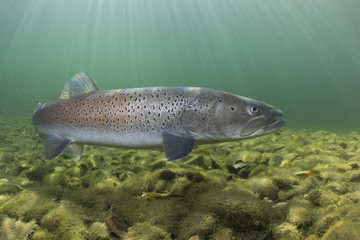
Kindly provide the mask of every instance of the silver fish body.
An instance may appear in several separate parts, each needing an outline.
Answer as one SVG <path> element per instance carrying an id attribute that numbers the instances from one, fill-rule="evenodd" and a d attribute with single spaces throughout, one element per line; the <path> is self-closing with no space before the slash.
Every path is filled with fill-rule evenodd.
<path id="1" fill-rule="evenodd" d="M 193 149 L 196 143 L 201 143 L 236 140 L 265 134 L 273 131 L 284 125 L 284 121 L 280 119 L 282 112 L 267 104 L 251 99 L 216 90 L 202 88 L 184 87 L 157 87 L 124 89 L 103 91 L 98 89 L 91 79 L 82 72 L 78 72 L 66 85 L 61 95 L 61 100 L 49 102 L 38 106 L 33 115 L 33 124 L 38 133 L 45 137 L 45 159 L 53 159 L 67 148 L 73 157 L 77 159 L 81 157 L 84 143 L 127 148 L 148 148 L 163 147 L 168 161 L 172 161 L 188 155 Z"/>

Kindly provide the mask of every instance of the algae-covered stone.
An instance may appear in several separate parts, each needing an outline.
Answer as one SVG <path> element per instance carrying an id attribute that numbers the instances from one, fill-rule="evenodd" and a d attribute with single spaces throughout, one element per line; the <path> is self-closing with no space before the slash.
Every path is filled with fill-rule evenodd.
<path id="1" fill-rule="evenodd" d="M 214 191 L 206 193 L 199 197 L 198 204 L 200 208 L 204 208 L 206 211 L 214 213 L 221 223 L 228 227 L 235 229 L 253 228 L 254 229 L 268 229 L 270 220 L 273 215 L 273 209 L 266 202 L 257 199 L 252 195 L 246 192 L 229 190 L 227 191 Z"/>
<path id="2" fill-rule="evenodd" d="M 279 189 L 278 188 L 270 178 L 263 177 L 261 178 L 255 178 L 249 179 L 248 183 L 247 184 L 254 193 L 259 194 L 260 199 L 264 199 L 266 197 L 272 200 L 278 199 L 277 198 Z"/>
<path id="3" fill-rule="evenodd" d="M 277 196 L 278 201 L 283 202 L 284 202 L 288 200 L 288 197 L 285 191 L 281 190 L 278 192 L 278 198 Z"/>
<path id="4" fill-rule="evenodd" d="M 33 191 L 27 191 L 25 190 L 16 195 L 16 196 L 4 204 L 0 207 L 0 213 L 5 213 L 10 216 L 11 215 L 15 212 L 20 215 L 22 216 L 28 213 L 32 208 L 36 206 L 38 199 L 38 195 Z"/>
<path id="5" fill-rule="evenodd" d="M 280 154 L 275 154 L 271 152 L 272 153 L 268 152 L 270 153 L 264 153 L 262 157 L 263 157 L 264 161 L 267 162 L 269 166 L 276 166 L 280 164 L 278 163 L 281 163 L 282 158 Z"/>
<path id="6" fill-rule="evenodd" d="M 234 174 L 238 174 L 238 172 L 242 169 L 246 168 L 249 165 L 241 160 L 236 160 L 238 161 L 228 161 L 226 165 L 227 168 L 229 173 Z"/>
<path id="7" fill-rule="evenodd" d="M 359 164 L 356 162 L 351 162 L 347 164 L 351 167 L 351 170 L 355 170 L 359 169 Z"/>
<path id="8" fill-rule="evenodd" d="M 144 177 L 140 175 L 135 175 L 131 176 L 122 182 L 120 184 L 120 189 L 127 193 L 135 196 L 139 196 L 141 195 L 143 191 L 152 191 L 156 183 L 150 180 L 145 182 L 146 178 L 145 180 Z"/>
<path id="9" fill-rule="evenodd" d="M 176 179 L 174 184 L 171 187 L 169 191 L 169 195 L 177 195 L 182 196 L 186 194 L 186 190 L 191 187 L 191 183 L 192 184 L 189 180 L 184 177 L 180 177 Z"/>
<path id="10" fill-rule="evenodd" d="M 43 240 L 56 239 L 54 235 L 47 231 L 41 230 L 36 230 L 32 236 L 32 238 L 30 239 L 37 240 Z"/>
<path id="11" fill-rule="evenodd" d="M 200 240 L 200 236 L 198 235 L 194 235 L 189 238 L 187 239 L 190 240 Z"/>
<path id="12" fill-rule="evenodd" d="M 154 163 L 150 165 L 150 168 L 153 170 L 161 169 L 166 167 L 166 161 L 164 160 L 159 160 Z"/>
<path id="13" fill-rule="evenodd" d="M 36 221 L 30 221 L 32 222 L 25 223 L 20 220 L 11 219 L 7 218 L 4 218 L 1 223 L 0 226 L 0 239 L 12 240 L 29 239 L 30 235 L 34 232 L 35 227 L 37 226 L 35 222 Z"/>
<path id="14" fill-rule="evenodd" d="M 350 175 L 350 181 L 353 182 L 360 182 L 360 171 L 354 171 L 356 172 L 352 172 Z"/>
<path id="15" fill-rule="evenodd" d="M 87 188 L 96 185 L 97 183 L 102 181 L 108 178 L 108 175 L 104 170 L 98 169 L 89 172 L 83 176 L 81 177 L 82 185 Z"/>
<path id="16" fill-rule="evenodd" d="M 296 226 L 290 223 L 282 223 L 274 228 L 272 234 L 274 239 L 287 239 L 296 240 L 301 239 L 301 235 Z"/>
<path id="17" fill-rule="evenodd" d="M 160 170 L 162 171 L 158 172 L 159 179 L 167 181 L 170 181 L 174 179 L 175 177 L 176 179 L 176 173 L 170 170 L 166 169 L 163 169 L 165 170 Z"/>
<path id="18" fill-rule="evenodd" d="M 19 193 L 0 207 L 0 213 L 4 213 L 9 216 L 13 216 L 15 212 L 25 220 L 29 221 L 34 219 L 38 221 L 50 210 L 55 207 L 56 203 L 54 203 L 53 199 L 50 199 L 44 196 L 33 191 L 26 191 L 26 190 Z"/>
<path id="19" fill-rule="evenodd" d="M 205 174 L 204 174 L 200 172 L 192 172 L 190 171 L 186 173 L 186 175 L 187 179 L 193 182 L 197 183 L 205 181 Z"/>
<path id="20" fill-rule="evenodd" d="M 83 222 L 78 215 L 73 212 L 69 210 L 67 206 L 62 203 L 60 206 L 50 211 L 45 215 L 41 221 L 41 226 L 45 227 L 51 232 L 53 232 L 57 239 L 85 239 L 85 236 L 87 236 L 88 232 Z"/>
<path id="21" fill-rule="evenodd" d="M 234 237 L 231 229 L 227 228 L 218 228 L 216 232 L 209 237 L 209 240 L 218 240 L 222 239 L 231 240 L 235 240 L 235 237 Z"/>
<path id="22" fill-rule="evenodd" d="M 204 169 L 208 169 L 210 164 L 206 161 L 205 160 L 204 156 L 202 155 L 200 155 L 190 160 L 187 164 L 194 165 L 200 167 Z"/>
<path id="23" fill-rule="evenodd" d="M 163 180 L 159 180 L 154 186 L 154 187 L 153 191 L 156 192 L 162 192 L 164 191 L 167 184 L 167 182 Z"/>
<path id="24" fill-rule="evenodd" d="M 236 233 L 235 235 L 236 239 L 257 239 L 255 240 L 259 239 L 263 239 L 261 240 L 267 239 L 271 237 L 271 232 L 268 230 L 259 230 L 247 229 Z"/>
<path id="25" fill-rule="evenodd" d="M 146 223 L 137 223 L 133 226 L 129 228 L 124 240 L 140 240 L 138 239 L 145 240 L 155 240 L 153 239 L 162 240 L 171 240 L 170 234 L 161 228 L 157 226 L 155 226 L 150 223 L 144 222 Z"/>
<path id="26" fill-rule="evenodd" d="M 309 191 L 309 193 L 304 196 L 305 198 L 305 199 L 309 200 L 310 203 L 314 206 L 321 206 L 322 202 L 321 201 L 322 192 L 318 189 L 313 189 Z"/>
<path id="27" fill-rule="evenodd" d="M 100 240 L 104 239 L 109 239 L 109 232 L 107 227 L 105 223 L 101 222 L 96 222 L 92 223 L 89 229 L 90 235 L 88 238 L 89 239 L 94 239 Z"/>
<path id="28" fill-rule="evenodd" d="M 258 176 L 258 175 L 262 176 L 264 172 L 266 172 L 268 167 L 266 165 L 260 164 L 253 168 L 249 174 L 249 177 L 250 179 Z"/>
<path id="29" fill-rule="evenodd" d="M 15 159 L 14 154 L 6 152 L 4 153 L 2 153 L 0 157 L 0 162 L 5 163 L 11 163 L 15 161 Z"/>
<path id="30" fill-rule="evenodd" d="M 210 168 L 211 167 L 213 169 L 221 169 L 221 164 L 215 160 L 211 158 Z"/>
<path id="31" fill-rule="evenodd" d="M 252 163 L 258 165 L 262 161 L 262 157 L 261 153 L 260 153 L 256 151 L 242 151 L 238 154 L 237 158 L 229 158 L 228 161 L 227 165 L 231 165 L 235 164 L 233 163 L 234 159 L 236 161 L 240 160 L 244 162 L 249 164 Z"/>
<path id="32" fill-rule="evenodd" d="M 48 173 L 49 169 L 49 167 L 41 165 L 37 165 L 32 167 L 28 170 L 25 172 L 25 176 L 29 179 L 35 181 L 41 181 L 46 174 Z"/>
<path id="33" fill-rule="evenodd" d="M 284 190 L 289 190 L 294 188 L 292 187 L 298 183 L 293 179 L 288 177 L 284 177 L 278 176 L 280 177 L 276 176 L 278 177 L 273 178 L 273 182 L 279 189 Z"/>
<path id="34" fill-rule="evenodd" d="M 330 225 L 331 225 L 336 222 L 339 218 L 339 217 L 338 213 L 334 212 L 332 213 L 330 213 L 324 216 L 315 223 L 315 226 L 316 234 L 321 237 L 328 229 Z"/>
<path id="35" fill-rule="evenodd" d="M 329 228 L 324 235 L 322 239 L 325 240 L 338 240 L 342 239 L 346 240 L 355 239 L 360 239 L 360 223 L 358 222 L 354 222 L 346 219 L 342 219 L 335 224 L 329 227 Z"/>
<path id="36" fill-rule="evenodd" d="M 349 185 L 348 183 L 344 183 L 340 181 L 332 181 L 334 182 L 330 182 L 327 186 L 328 187 L 333 191 L 339 195 L 341 195 L 347 193 L 349 190 Z"/>
<path id="37" fill-rule="evenodd" d="M 21 189 L 18 185 L 11 182 L 6 179 L 0 179 L 0 195 L 3 194 L 14 194 L 20 191 Z"/>
<path id="38" fill-rule="evenodd" d="M 319 199 L 318 200 L 319 205 L 322 207 L 330 206 L 336 204 L 336 203 L 339 199 L 339 195 L 338 195 L 332 191 L 325 191 L 327 192 L 322 191 Z"/>
<path id="39" fill-rule="evenodd" d="M 52 185 L 57 187 L 64 188 L 66 187 L 68 180 L 69 182 L 69 177 L 66 175 L 64 173 L 55 171 L 56 172 L 52 173 L 51 174 L 46 176 L 46 180 L 45 181 Z"/>
<path id="40" fill-rule="evenodd" d="M 296 207 L 291 207 L 288 216 L 288 220 L 293 224 L 297 226 L 298 228 L 307 227 L 311 225 L 313 221 L 313 216 L 311 212 L 307 209 L 303 207 L 298 207 L 294 206 Z"/>
<path id="41" fill-rule="evenodd" d="M 187 239 L 192 236 L 197 235 L 201 238 L 205 238 L 210 234 L 214 232 L 216 228 L 216 223 L 215 219 L 211 215 L 204 213 L 193 213 L 184 218 L 180 224 L 179 225 L 179 229 L 177 235 L 177 239 L 181 240 L 183 239 Z"/>

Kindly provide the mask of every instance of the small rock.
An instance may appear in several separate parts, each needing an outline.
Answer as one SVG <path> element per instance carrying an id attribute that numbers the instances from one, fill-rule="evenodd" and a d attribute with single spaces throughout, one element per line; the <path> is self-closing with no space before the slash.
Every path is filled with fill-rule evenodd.
<path id="1" fill-rule="evenodd" d="M 313 221 L 313 217 L 311 212 L 305 208 L 303 207 L 291 207 L 288 215 L 288 219 L 291 223 L 295 225 L 299 228 L 302 228 L 307 227 L 311 225 Z"/>
<path id="2" fill-rule="evenodd" d="M 150 166 L 151 169 L 154 170 L 161 169 L 166 167 L 166 161 L 164 160 L 161 160 L 157 161 L 151 165 Z"/>
<path id="3" fill-rule="evenodd" d="M 14 154 L 5 152 L 5 153 L 2 154 L 0 160 L 0 162 L 5 163 L 11 163 L 15 161 Z"/>
<path id="4" fill-rule="evenodd" d="M 346 219 L 342 219 L 335 224 L 329 227 L 329 228 L 326 232 L 322 238 L 323 240 L 344 239 L 352 240 L 353 239 L 360 239 L 360 223 L 358 222 L 353 222 L 351 221 Z"/>
<path id="5" fill-rule="evenodd" d="M 231 240 L 235 240 L 235 238 L 232 233 L 232 230 L 228 228 L 220 228 L 208 239 L 213 240 L 218 240 L 222 239 Z"/>
<path id="6" fill-rule="evenodd" d="M 296 185 L 297 183 L 296 181 L 289 178 L 281 177 L 275 177 L 273 180 L 274 183 L 279 189 L 284 190 L 289 190 L 293 188 L 293 185 Z"/>
<path id="7" fill-rule="evenodd" d="M 347 193 L 349 190 L 349 186 L 348 186 L 349 184 L 344 183 L 340 181 L 334 181 L 332 182 L 331 182 L 327 185 L 330 189 L 336 193 L 341 195 Z"/>
<path id="8" fill-rule="evenodd" d="M 18 185 L 11 183 L 6 183 L 8 184 L 4 184 L 0 185 L 0 194 L 14 194 L 20 191 L 21 189 Z"/>
<path id="9" fill-rule="evenodd" d="M 124 240 L 140 240 L 138 239 L 145 240 L 151 240 L 158 239 L 167 240 L 171 240 L 170 235 L 166 231 L 159 227 L 155 226 L 154 226 L 150 223 L 144 222 L 146 223 L 137 223 L 133 226 L 129 228 Z"/>
<path id="10" fill-rule="evenodd" d="M 220 163 L 219 165 L 214 159 L 211 159 L 211 168 L 214 169 L 221 169 Z"/>
<path id="11" fill-rule="evenodd" d="M 198 166 L 204 169 L 207 169 L 206 162 L 205 164 L 205 159 L 203 155 L 199 155 L 201 156 L 198 156 L 188 162 L 190 164 Z"/>
<path id="12" fill-rule="evenodd" d="M 358 171 L 356 172 L 351 173 L 350 177 L 350 181 L 353 182 L 360 182 L 360 172 Z"/>
<path id="13" fill-rule="evenodd" d="M 97 239 L 105 239 L 109 238 L 109 232 L 107 227 L 105 223 L 99 222 L 95 222 L 93 223 L 92 223 L 89 229 L 90 232 L 92 236 L 92 238 Z"/>
<path id="14" fill-rule="evenodd" d="M 306 195 L 305 199 L 306 199 L 314 206 L 320 206 L 321 204 L 321 191 L 318 189 L 312 189 L 312 191 L 311 189 L 307 195 Z"/>
<path id="15" fill-rule="evenodd" d="M 200 237 L 197 235 L 193 235 L 195 236 L 192 236 L 188 239 L 191 240 L 200 240 Z"/>
<path id="16" fill-rule="evenodd" d="M 266 197 L 272 200 L 275 200 L 277 197 L 279 189 L 278 188 L 270 178 L 262 177 L 264 178 L 255 178 L 249 179 L 249 183 L 250 187 L 253 191 L 255 193 L 259 194 L 260 199 L 264 199 Z"/>
<path id="17" fill-rule="evenodd" d="M 337 144 L 344 149 L 346 149 L 347 148 L 347 144 L 343 141 L 339 141 Z"/>
<path id="18" fill-rule="evenodd" d="M 205 181 L 204 175 L 199 172 L 190 172 L 186 173 L 186 175 L 187 179 L 193 182 L 199 183 L 200 182 Z"/>
<path id="19" fill-rule="evenodd" d="M 301 239 L 301 235 L 296 226 L 292 224 L 288 223 L 283 223 L 275 227 L 272 233 L 274 239 L 287 239 L 296 240 Z"/>
<path id="20" fill-rule="evenodd" d="M 350 163 L 350 167 L 354 170 L 359 169 L 359 167 L 358 163 Z"/>
<path id="21" fill-rule="evenodd" d="M 36 226 L 37 226 L 34 220 L 30 222 L 26 223 L 25 223 L 20 220 L 11 219 L 7 218 L 4 218 L 1 223 L 0 226 L 0 239 L 14 240 L 21 239 L 30 239 L 29 236 L 31 236 Z"/>
<path id="22" fill-rule="evenodd" d="M 337 219 L 338 221 L 339 216 L 335 213 L 331 213 L 324 216 L 316 222 L 315 226 L 316 232 L 317 235 L 321 237 L 328 229 L 330 225 L 332 225 Z"/>
<path id="23" fill-rule="evenodd" d="M 29 169 L 29 170 L 25 172 L 25 176 L 29 179 L 33 181 L 41 181 L 43 178 L 48 172 L 49 168 L 41 165 L 37 165 L 39 166 L 34 166 Z"/>
<path id="24" fill-rule="evenodd" d="M 174 172 L 170 170 L 165 169 L 159 172 L 159 179 L 167 181 L 170 181 L 176 178 L 176 173 L 174 173 Z"/>
<path id="25" fill-rule="evenodd" d="M 214 232 L 216 228 L 216 223 L 215 219 L 211 215 L 204 213 L 193 213 L 184 218 L 179 225 L 179 230 L 177 238 L 180 239 L 187 239 L 192 236 L 193 237 L 197 236 L 198 238 L 202 237 L 204 238 L 208 235 Z"/>

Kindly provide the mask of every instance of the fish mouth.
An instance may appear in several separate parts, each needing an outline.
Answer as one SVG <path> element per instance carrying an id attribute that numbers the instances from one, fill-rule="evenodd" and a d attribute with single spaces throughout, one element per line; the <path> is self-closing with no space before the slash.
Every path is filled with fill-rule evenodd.
<path id="1" fill-rule="evenodd" d="M 246 137 L 250 137 L 267 134 L 275 131 L 279 129 L 285 125 L 285 121 L 282 119 L 275 119 L 275 120 L 265 125 L 256 131 Z"/>

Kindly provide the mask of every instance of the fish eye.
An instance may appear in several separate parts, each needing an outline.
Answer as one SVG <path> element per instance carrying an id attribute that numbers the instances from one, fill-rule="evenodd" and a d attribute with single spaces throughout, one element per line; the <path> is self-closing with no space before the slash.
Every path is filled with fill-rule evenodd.
<path id="1" fill-rule="evenodd" d="M 259 112 L 259 108 L 255 106 L 250 106 L 250 113 L 253 114 L 257 114 Z"/>

